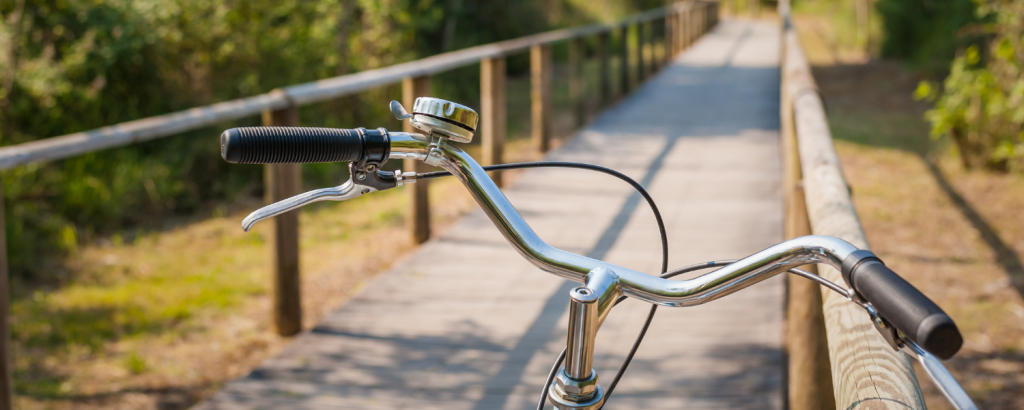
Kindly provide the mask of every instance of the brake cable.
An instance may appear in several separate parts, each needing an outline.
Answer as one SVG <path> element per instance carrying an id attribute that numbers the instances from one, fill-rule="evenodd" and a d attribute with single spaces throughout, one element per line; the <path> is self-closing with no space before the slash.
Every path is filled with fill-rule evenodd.
<path id="1" fill-rule="evenodd" d="M 544 161 L 542 162 L 516 163 L 493 165 L 482 167 L 488 171 L 496 171 L 513 169 L 554 167 L 583 169 L 601 172 L 615 177 L 629 184 L 641 194 L 650 206 L 659 227 L 662 251 L 661 277 L 669 277 L 695 270 L 708 267 L 721 266 L 712 262 L 690 266 L 668 272 L 668 252 L 667 235 L 663 219 L 653 199 L 642 185 L 626 175 L 612 169 L 591 164 L 555 161 Z M 619 381 L 635 355 L 649 328 L 657 309 L 657 304 L 652 306 L 636 339 L 610 385 L 605 396 L 605 404 L 611 395 Z M 537 409 L 543 410 L 550 386 L 559 368 L 564 360 L 567 347 L 563 349 L 555 362 L 544 384 Z M 447 171 L 435 171 L 416 174 L 416 179 L 427 179 L 452 175 Z M 615 302 L 616 306 L 627 298 L 623 295 Z"/>

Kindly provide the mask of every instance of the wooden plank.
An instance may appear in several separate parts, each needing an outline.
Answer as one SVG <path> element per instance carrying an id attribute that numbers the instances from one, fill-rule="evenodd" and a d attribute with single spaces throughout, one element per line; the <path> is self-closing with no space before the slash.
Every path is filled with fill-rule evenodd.
<path id="1" fill-rule="evenodd" d="M 298 333 L 302 328 L 298 221 L 299 211 L 292 211 L 274 217 L 270 243 L 272 266 L 271 284 L 273 319 L 275 330 L 279 335 L 288 336 Z M 273 203 L 301 193 L 301 164 L 267 164 L 265 168 L 265 198 L 267 203 Z M 263 112 L 263 122 L 265 126 L 298 126 L 298 110 L 295 106 L 284 109 Z"/>
<path id="2" fill-rule="evenodd" d="M 545 153 L 550 147 L 552 119 L 552 81 L 553 69 L 551 45 L 537 45 L 531 48 L 531 95 L 532 145 L 538 152 Z"/>
<path id="3" fill-rule="evenodd" d="M 481 73 L 481 116 L 479 129 L 482 139 L 482 165 L 490 165 L 501 164 L 506 133 L 506 63 L 503 57 L 487 59 L 480 61 Z M 500 187 L 502 183 L 501 173 L 492 173 L 491 177 Z"/>
<path id="4" fill-rule="evenodd" d="M 13 410 L 13 381 L 12 352 L 10 322 L 10 296 L 9 273 L 9 264 L 7 255 L 4 200 L 2 179 L 0 182 L 0 410 Z"/>
<path id="5" fill-rule="evenodd" d="M 611 100 L 610 55 L 610 33 L 606 32 L 598 35 L 599 43 L 598 47 L 600 92 L 600 102 L 602 106 L 607 105 Z"/>
<path id="6" fill-rule="evenodd" d="M 411 241 L 416 244 L 426 242 L 430 236 L 429 179 L 422 179 L 406 187 L 408 194 L 408 207 L 406 224 L 410 234 Z M 404 106 L 411 110 L 417 97 L 430 96 L 430 77 L 407 77 L 402 80 L 402 102 Z M 406 158 L 403 162 L 403 171 L 430 172 L 430 167 L 421 161 Z M 403 121 L 403 132 L 417 132 L 408 121 Z"/>
<path id="7" fill-rule="evenodd" d="M 629 26 L 625 26 L 618 30 L 619 34 L 620 50 L 619 56 L 620 76 L 620 95 L 625 96 L 631 88 L 630 62 L 629 43 Z"/>
<path id="8" fill-rule="evenodd" d="M 584 57 L 583 43 L 581 38 L 576 38 L 569 41 L 568 45 L 569 55 L 569 70 L 568 75 L 569 95 L 574 124 L 577 129 L 584 124 L 585 117 L 584 94 L 584 85 L 582 68 Z"/>
<path id="9" fill-rule="evenodd" d="M 51 161 L 167 136 L 258 114 L 264 111 L 284 109 L 291 105 L 299 106 L 331 99 L 398 82 L 407 77 L 421 77 L 473 64 L 483 59 L 493 58 L 526 51 L 534 45 L 553 43 L 614 30 L 624 26 L 657 19 L 666 14 L 669 6 L 638 13 L 613 24 L 597 24 L 548 32 L 441 54 L 410 62 L 377 69 L 290 86 L 264 94 L 122 123 L 97 129 L 0 148 L 0 170 L 35 162 Z"/>
<path id="10" fill-rule="evenodd" d="M 788 406 L 790 410 L 811 410 L 835 408 L 834 391 L 832 386 L 831 369 L 822 308 L 822 294 L 817 283 L 797 277 L 788 277 L 787 281 L 786 344 L 788 355 Z M 781 141 L 783 164 L 783 189 L 786 215 L 785 228 L 787 239 L 812 234 L 802 186 L 802 175 L 790 101 L 786 92 L 780 92 L 780 109 Z M 787 90 L 786 79 L 782 78 L 781 90 Z M 817 273 L 816 265 L 805 268 L 810 272 Z"/>
<path id="11" fill-rule="evenodd" d="M 875 330 L 868 317 L 862 310 L 837 294 L 823 290 L 824 313 L 837 409 L 851 408 L 858 403 L 871 402 L 874 408 L 897 409 L 924 409 L 925 406 L 910 359 L 904 353 L 893 350 Z M 835 236 L 863 249 L 868 249 L 869 245 L 858 218 L 836 153 L 821 100 L 817 93 L 808 63 L 801 49 L 795 32 L 790 27 L 784 36 L 786 54 L 784 59 L 783 74 L 787 79 L 787 92 L 792 102 L 808 213 L 814 234 Z M 840 271 L 824 265 L 819 265 L 819 274 L 829 280 L 838 283 L 843 283 Z"/>

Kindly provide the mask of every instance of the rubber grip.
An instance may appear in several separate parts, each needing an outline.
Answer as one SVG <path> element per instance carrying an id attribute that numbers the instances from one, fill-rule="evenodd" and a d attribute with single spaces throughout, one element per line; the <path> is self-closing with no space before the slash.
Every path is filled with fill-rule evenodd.
<path id="1" fill-rule="evenodd" d="M 363 159 L 366 148 L 365 130 L 304 127 L 240 127 L 226 130 L 220 136 L 222 158 L 231 163 L 254 164 L 287 163 L 313 163 L 359 161 Z"/>
<path id="2" fill-rule="evenodd" d="M 856 265 L 850 272 L 850 284 L 856 292 L 872 304 L 878 313 L 907 337 L 925 350 L 942 359 L 950 359 L 963 345 L 963 338 L 954 322 L 942 309 L 909 283 L 877 259 L 867 259 Z"/>

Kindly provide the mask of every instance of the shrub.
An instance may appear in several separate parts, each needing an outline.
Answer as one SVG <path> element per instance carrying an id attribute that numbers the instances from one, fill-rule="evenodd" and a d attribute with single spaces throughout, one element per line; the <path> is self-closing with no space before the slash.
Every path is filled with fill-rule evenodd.
<path id="1" fill-rule="evenodd" d="M 941 94 L 937 96 L 934 108 L 926 113 L 926 118 L 931 122 L 933 137 L 947 136 L 951 138 L 965 168 L 984 167 L 999 170 L 1024 170 L 1024 70 L 1024 0 L 979 0 L 978 15 L 989 22 L 983 25 L 984 31 L 991 38 L 984 47 L 971 46 L 953 60 L 950 73 L 943 83 Z M 937 92 L 935 84 L 923 82 L 916 92 L 918 98 L 934 98 Z"/>

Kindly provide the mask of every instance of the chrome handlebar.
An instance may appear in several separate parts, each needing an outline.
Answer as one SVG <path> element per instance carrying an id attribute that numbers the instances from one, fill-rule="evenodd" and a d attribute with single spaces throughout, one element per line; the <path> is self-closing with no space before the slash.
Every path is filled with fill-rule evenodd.
<path id="1" fill-rule="evenodd" d="M 435 164 L 449 172 L 463 183 L 476 201 L 511 245 L 525 258 L 542 270 L 576 282 L 586 283 L 588 274 L 599 267 L 615 272 L 625 295 L 662 306 L 690 306 L 706 303 L 745 288 L 791 268 L 814 263 L 825 263 L 840 269 L 843 259 L 858 249 L 843 240 L 826 236 L 804 236 L 775 245 L 732 264 L 696 278 L 685 280 L 668 280 L 616 265 L 558 249 L 546 243 L 531 228 L 480 165 L 466 152 L 442 139 L 431 139 L 421 134 L 398 132 L 389 132 L 391 144 L 390 158 L 413 159 Z M 250 214 L 243 222 L 243 228 L 248 230 L 258 221 L 286 212 L 316 201 L 351 199 L 376 190 L 351 179 L 339 187 L 311 191 L 264 207 Z M 415 174 L 396 172 L 404 183 L 414 182 Z"/>

